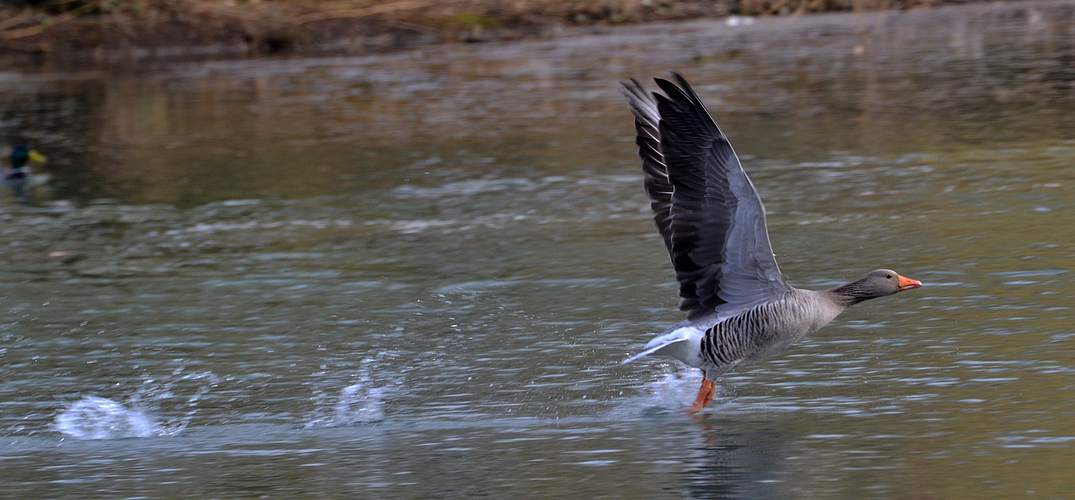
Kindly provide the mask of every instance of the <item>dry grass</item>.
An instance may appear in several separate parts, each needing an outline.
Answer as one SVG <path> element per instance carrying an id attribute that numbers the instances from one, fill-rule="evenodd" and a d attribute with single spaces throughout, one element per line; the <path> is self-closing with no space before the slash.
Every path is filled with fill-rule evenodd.
<path id="1" fill-rule="evenodd" d="M 216 43 L 248 43 L 254 52 L 267 52 L 320 43 L 343 36 L 375 38 L 390 34 L 397 40 L 415 33 L 435 36 L 439 40 L 478 41 L 492 39 L 514 39 L 540 34 L 552 26 L 615 24 L 736 15 L 787 15 L 826 11 L 860 11 L 910 8 L 969 0 L 0 0 L 0 47 L 46 52 L 86 50 L 109 46 L 200 45 Z"/>

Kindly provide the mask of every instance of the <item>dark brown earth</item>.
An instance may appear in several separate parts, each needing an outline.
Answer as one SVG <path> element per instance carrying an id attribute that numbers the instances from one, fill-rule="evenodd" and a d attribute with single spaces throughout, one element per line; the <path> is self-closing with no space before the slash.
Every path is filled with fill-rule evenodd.
<path id="1" fill-rule="evenodd" d="M 459 0 L 390 0 L 298 2 L 294 1 L 176 0 L 75 0 L 64 4 L 71 10 L 57 12 L 56 7 L 31 6 L 34 0 L 6 0 L 0 6 L 0 67 L 46 64 L 70 65 L 169 60 L 247 57 L 269 55 L 317 55 L 378 53 L 433 43 L 501 41 L 556 36 L 569 32 L 588 31 L 618 24 L 745 15 L 750 16 L 802 15 L 813 12 L 924 8 L 937 5 L 978 1 L 926 0 Z"/>

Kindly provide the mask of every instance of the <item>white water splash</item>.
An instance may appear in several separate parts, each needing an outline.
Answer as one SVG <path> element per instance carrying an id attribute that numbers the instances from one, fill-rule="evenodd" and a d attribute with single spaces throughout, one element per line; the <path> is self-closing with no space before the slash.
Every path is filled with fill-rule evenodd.
<path id="1" fill-rule="evenodd" d="M 170 374 L 159 379 L 145 376 L 136 391 L 125 399 L 126 404 L 110 399 L 94 396 L 85 396 L 57 415 L 54 422 L 54 429 L 66 436 L 79 439 L 110 439 L 177 435 L 187 426 L 197 413 L 199 400 L 222 380 L 209 371 L 184 373 L 184 367 L 179 367 Z M 160 421 L 154 415 L 168 415 Z"/>
<path id="2" fill-rule="evenodd" d="M 66 436 L 78 439 L 109 439 L 156 436 L 161 434 L 161 428 L 154 418 L 136 408 L 129 408 L 115 401 L 101 397 L 87 396 L 78 401 L 55 418 L 55 429 Z"/>
<path id="3" fill-rule="evenodd" d="M 185 367 L 179 366 L 170 375 L 160 378 L 144 377 L 141 386 L 131 398 L 133 404 L 164 415 L 171 415 L 160 424 L 162 435 L 175 435 L 184 430 L 198 412 L 200 400 L 223 380 L 210 371 L 184 373 Z"/>
<path id="4" fill-rule="evenodd" d="M 383 406 L 383 391 L 379 388 L 373 386 L 367 378 L 360 382 L 343 388 L 335 405 L 333 414 L 332 425 L 347 425 L 359 423 L 369 423 L 379 421 L 385 418 Z"/>
<path id="5" fill-rule="evenodd" d="M 686 370 L 671 368 L 658 378 L 646 384 L 646 393 L 642 398 L 645 404 L 671 410 L 687 409 L 693 401 L 698 391 L 702 378 L 700 372 L 692 369 Z"/>
<path id="6" fill-rule="evenodd" d="M 378 385 L 369 374 L 367 368 L 363 367 L 357 381 L 343 388 L 336 395 L 331 395 L 320 392 L 314 395 L 314 400 L 318 407 L 314 411 L 309 421 L 305 424 L 305 428 L 330 427 L 374 423 L 385 419 L 384 404 L 386 389 Z M 373 362 L 372 358 L 362 361 L 365 366 Z"/>
<path id="7" fill-rule="evenodd" d="M 639 387 L 639 394 L 618 399 L 612 413 L 613 417 L 636 418 L 640 413 L 651 414 L 659 414 L 670 413 L 680 414 L 686 411 L 695 398 L 702 379 L 701 374 L 698 370 L 670 366 L 664 368 L 662 373 L 655 378 Z M 717 386 L 717 397 L 712 404 L 721 404 L 720 400 L 721 386 Z"/>

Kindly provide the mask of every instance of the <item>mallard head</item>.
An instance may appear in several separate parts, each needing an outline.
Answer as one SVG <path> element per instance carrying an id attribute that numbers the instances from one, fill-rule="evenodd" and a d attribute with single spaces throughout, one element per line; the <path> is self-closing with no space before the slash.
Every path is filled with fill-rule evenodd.
<path id="1" fill-rule="evenodd" d="M 20 145 L 15 147 L 12 151 L 10 158 L 11 165 L 13 169 L 18 169 L 22 168 L 30 161 L 41 163 L 45 162 L 46 158 L 42 154 L 23 145 Z"/>

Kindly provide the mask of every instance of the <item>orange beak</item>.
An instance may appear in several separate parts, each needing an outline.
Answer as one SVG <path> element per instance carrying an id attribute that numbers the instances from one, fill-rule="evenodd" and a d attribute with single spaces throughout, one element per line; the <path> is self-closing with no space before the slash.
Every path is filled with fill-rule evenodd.
<path id="1" fill-rule="evenodd" d="M 902 291 L 918 288 L 922 286 L 921 282 L 916 280 L 907 278 L 902 276 L 898 276 L 899 280 L 899 290 Z"/>

